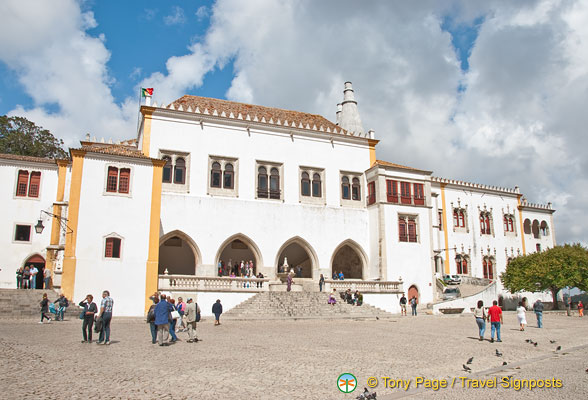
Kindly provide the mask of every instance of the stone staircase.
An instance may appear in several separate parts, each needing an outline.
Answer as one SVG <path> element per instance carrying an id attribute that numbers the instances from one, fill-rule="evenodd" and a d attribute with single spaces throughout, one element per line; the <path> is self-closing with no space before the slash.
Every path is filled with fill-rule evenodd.
<path id="1" fill-rule="evenodd" d="M 250 298 L 223 314 L 223 318 L 251 320 L 260 319 L 346 319 L 389 318 L 392 314 L 370 305 L 354 306 L 343 302 L 342 298 L 337 298 L 337 302 L 334 306 L 327 304 L 329 294 L 322 292 L 262 292 Z"/>
<path id="2" fill-rule="evenodd" d="M 52 302 L 58 298 L 58 294 L 55 290 L 37 289 L 0 289 L 0 318 L 29 318 L 33 316 L 40 316 L 40 308 L 39 304 L 42 299 L 43 294 L 47 293 L 49 301 Z M 77 318 L 82 309 L 70 301 L 70 305 L 66 311 L 65 318 Z"/>

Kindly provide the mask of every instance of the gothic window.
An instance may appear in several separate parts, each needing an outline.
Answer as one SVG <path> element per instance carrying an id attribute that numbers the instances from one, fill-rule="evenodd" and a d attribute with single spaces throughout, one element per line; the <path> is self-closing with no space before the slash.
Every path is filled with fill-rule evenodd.
<path id="1" fill-rule="evenodd" d="M 492 280 L 494 279 L 494 258 L 492 257 L 485 256 L 482 261 L 483 267 L 483 274 L 484 278 Z"/>
<path id="2" fill-rule="evenodd" d="M 532 233 L 534 238 L 539 239 L 540 237 L 540 231 L 539 224 L 538 220 L 534 220 L 532 224 Z"/>
<path id="3" fill-rule="evenodd" d="M 511 214 L 505 214 L 503 219 L 504 231 L 506 233 L 514 233 L 515 231 L 515 219 L 513 215 Z"/>
<path id="4" fill-rule="evenodd" d="M 368 205 L 374 204 L 376 201 L 376 196 L 375 181 L 374 183 L 373 181 L 368 183 Z"/>
<path id="5" fill-rule="evenodd" d="M 399 242 L 417 242 L 418 237 L 418 230 L 416 218 L 415 216 L 411 216 L 399 215 Z"/>
<path id="6" fill-rule="evenodd" d="M 221 164 L 218 162 L 213 162 L 211 170 L 211 182 L 210 186 L 214 188 L 221 188 L 221 174 L 222 176 Z"/>
<path id="7" fill-rule="evenodd" d="M 342 179 L 341 183 L 342 193 L 342 198 L 346 200 L 349 200 L 351 196 L 350 197 L 350 192 L 351 190 L 349 178 L 347 176 L 343 176 Z"/>
<path id="8" fill-rule="evenodd" d="M 311 194 L 311 184 L 310 180 L 309 175 L 307 172 L 303 172 L 301 178 L 301 192 L 302 196 L 310 196 Z"/>
<path id="9" fill-rule="evenodd" d="M 462 274 L 467 275 L 468 273 L 469 262 L 469 258 L 466 256 L 457 254 L 456 259 L 457 274 Z"/>
<path id="10" fill-rule="evenodd" d="M 267 198 L 269 197 L 268 188 L 268 180 L 267 169 L 263 166 L 258 168 L 258 197 L 263 198 Z"/>
<path id="11" fill-rule="evenodd" d="M 180 157 L 179 156 L 176 160 L 174 170 L 174 184 L 185 184 L 186 164 L 184 159 Z"/>
<path id="12" fill-rule="evenodd" d="M 547 224 L 546 221 L 542 221 L 540 225 L 540 231 L 542 236 L 548 236 L 549 234 L 549 229 Z"/>
<path id="13" fill-rule="evenodd" d="M 280 199 L 280 174 L 278 169 L 274 167 L 275 168 L 271 168 L 270 173 L 270 198 L 273 199 Z"/>
<path id="14" fill-rule="evenodd" d="M 232 189 L 234 186 L 234 172 L 233 165 L 229 163 L 228 162 L 225 166 L 224 175 L 223 187 L 226 189 Z"/>
<path id="15" fill-rule="evenodd" d="M 357 201 L 361 200 L 361 195 L 360 182 L 359 178 L 356 177 L 352 179 L 352 200 L 356 200 Z"/>
<path id="16" fill-rule="evenodd" d="M 316 173 L 313 174 L 312 187 L 312 196 L 315 197 L 322 197 L 322 187 L 321 178 L 320 174 Z"/>
<path id="17" fill-rule="evenodd" d="M 481 234 L 484 235 L 491 235 L 492 233 L 491 214 L 488 212 L 481 212 L 480 215 L 480 224 Z"/>
<path id="18" fill-rule="evenodd" d="M 171 183 L 172 181 L 172 161 L 171 157 L 167 156 L 165 156 L 161 159 L 166 163 L 163 168 L 162 175 L 162 182 L 165 183 Z"/>
<path id="19" fill-rule="evenodd" d="M 454 208 L 453 212 L 453 216 L 454 228 L 466 228 L 466 213 L 465 209 L 461 208 Z"/>
<path id="20" fill-rule="evenodd" d="M 175 192 L 188 192 L 189 188 L 189 171 L 190 157 L 189 153 L 183 153 L 171 151 L 161 151 L 161 159 L 166 162 L 163 167 L 162 174 L 163 190 Z"/>
<path id="21" fill-rule="evenodd" d="M 283 191 L 281 178 L 282 172 L 282 165 L 268 162 L 258 162 L 257 167 L 257 197 L 259 198 L 281 200 Z"/>

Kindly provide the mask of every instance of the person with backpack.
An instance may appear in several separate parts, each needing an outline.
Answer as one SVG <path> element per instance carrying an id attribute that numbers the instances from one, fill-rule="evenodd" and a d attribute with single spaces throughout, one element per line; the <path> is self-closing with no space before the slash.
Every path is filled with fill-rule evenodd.
<path id="1" fill-rule="evenodd" d="M 194 303 L 191 298 L 187 298 L 187 303 L 185 309 L 185 315 L 189 338 L 187 342 L 190 343 L 197 342 L 200 340 L 196 336 L 196 326 L 200 319 L 201 312 L 200 308 L 197 303 Z"/>
<path id="2" fill-rule="evenodd" d="M 58 304 L 58 308 L 55 320 L 58 321 L 63 321 L 65 312 L 67 308 L 69 305 L 69 303 L 66 297 L 62 294 L 58 297 L 59 298 L 52 303 L 56 303 Z"/>
<path id="3" fill-rule="evenodd" d="M 215 316 L 215 326 L 218 325 L 220 325 L 220 315 L 222 314 L 223 310 L 222 305 L 220 299 L 217 299 L 215 303 L 213 304 L 212 308 L 212 312 Z"/>

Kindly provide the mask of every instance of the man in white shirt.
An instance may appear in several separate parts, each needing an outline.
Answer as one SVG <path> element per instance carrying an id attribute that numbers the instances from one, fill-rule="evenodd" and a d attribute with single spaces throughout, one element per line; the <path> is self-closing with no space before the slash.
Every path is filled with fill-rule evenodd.
<path id="1" fill-rule="evenodd" d="M 38 273 L 38 270 L 33 264 L 30 269 L 30 288 L 32 289 L 36 289 L 36 277 Z"/>

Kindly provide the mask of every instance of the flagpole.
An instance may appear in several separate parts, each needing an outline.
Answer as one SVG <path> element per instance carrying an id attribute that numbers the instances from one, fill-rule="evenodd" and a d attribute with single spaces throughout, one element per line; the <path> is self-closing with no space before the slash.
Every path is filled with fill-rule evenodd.
<path id="1" fill-rule="evenodd" d="M 142 93 L 142 87 L 140 87 L 139 90 L 139 107 L 138 111 L 137 130 L 137 141 L 139 137 L 140 124 L 140 120 L 141 112 L 140 112 Z"/>

